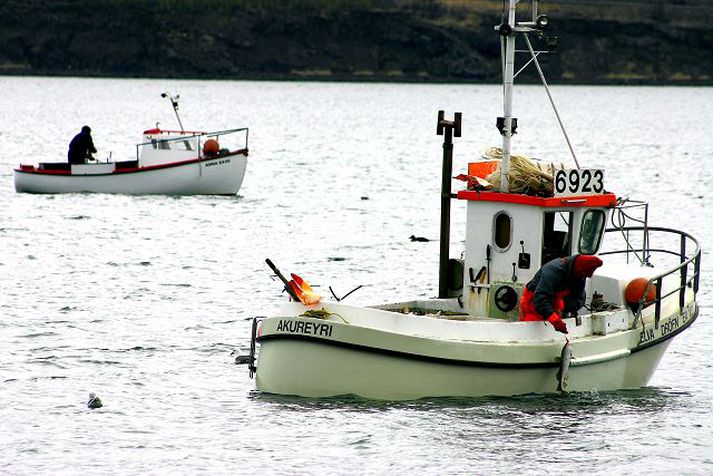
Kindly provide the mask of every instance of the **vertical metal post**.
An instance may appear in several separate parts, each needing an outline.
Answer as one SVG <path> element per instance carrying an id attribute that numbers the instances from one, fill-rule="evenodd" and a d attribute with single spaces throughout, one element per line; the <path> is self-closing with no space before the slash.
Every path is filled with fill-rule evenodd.
<path id="1" fill-rule="evenodd" d="M 658 329 L 659 327 L 659 323 L 661 315 L 662 283 L 663 278 L 659 277 L 656 281 L 655 298 L 655 328 Z"/>
<path id="2" fill-rule="evenodd" d="M 174 96 L 169 93 L 163 93 L 162 92 L 161 97 L 169 99 L 171 103 L 182 133 L 185 131 L 185 130 L 182 124 L 178 111 L 178 100 L 180 96 L 178 95 Z"/>
<path id="3" fill-rule="evenodd" d="M 680 284 L 681 288 L 679 292 L 679 308 L 682 313 L 685 303 L 685 299 L 687 276 L 687 272 L 688 264 L 680 267 Z M 681 235 L 680 248 L 680 261 L 682 265 L 686 259 L 686 239 L 685 235 Z"/>
<path id="4" fill-rule="evenodd" d="M 648 221 L 648 203 L 644 203 L 644 224 L 643 228 L 644 228 L 643 244 L 642 261 L 644 265 L 649 265 L 649 257 L 650 255 L 649 250 L 650 242 L 649 238 Z"/>
<path id="5" fill-rule="evenodd" d="M 249 377 L 252 378 L 257 370 L 255 364 L 256 339 L 258 323 L 258 317 L 254 317 L 252 322 L 251 333 L 251 339 L 250 346 L 248 367 L 249 371 Z"/>
<path id="6" fill-rule="evenodd" d="M 444 119 L 444 110 L 438 111 L 437 135 L 444 135 L 441 195 L 440 259 L 439 264 L 439 298 L 448 298 L 447 276 L 449 256 L 450 234 L 450 213 L 451 187 L 452 164 L 453 154 L 453 137 L 461 137 L 461 123 L 462 113 L 458 112 L 454 113 L 454 121 L 449 121 Z"/>
<path id="7" fill-rule="evenodd" d="M 515 60 L 515 33 L 510 33 L 505 39 L 504 75 L 503 82 L 504 102 L 503 106 L 504 112 L 504 130 L 502 131 L 503 141 L 501 167 L 501 176 L 500 191 L 506 193 L 509 191 L 509 179 L 511 148 L 513 105 L 514 62 Z M 513 28 L 516 24 L 516 8 L 519 0 L 510 0 L 508 19 L 508 25 Z"/>

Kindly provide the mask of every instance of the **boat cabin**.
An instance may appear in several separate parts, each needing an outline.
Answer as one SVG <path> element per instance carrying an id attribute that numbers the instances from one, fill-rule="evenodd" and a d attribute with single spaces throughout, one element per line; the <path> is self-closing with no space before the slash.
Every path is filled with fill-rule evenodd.
<path id="1" fill-rule="evenodd" d="M 457 194 L 458 199 L 467 201 L 467 223 L 462 295 L 463 304 L 470 316 L 484 316 L 518 320 L 518 304 L 523 287 L 545 263 L 553 259 L 579 253 L 584 254 L 596 254 L 600 247 L 611 208 L 616 204 L 616 196 L 610 193 L 570 196 L 541 197 L 510 193 L 464 190 Z"/>
<path id="2" fill-rule="evenodd" d="M 201 151 L 201 138 L 206 134 L 202 132 L 178 131 L 167 131 L 156 128 L 144 131 L 141 143 L 137 145 L 137 155 L 143 167 L 163 164 L 169 162 L 177 162 L 196 159 L 200 154 L 196 151 Z"/>

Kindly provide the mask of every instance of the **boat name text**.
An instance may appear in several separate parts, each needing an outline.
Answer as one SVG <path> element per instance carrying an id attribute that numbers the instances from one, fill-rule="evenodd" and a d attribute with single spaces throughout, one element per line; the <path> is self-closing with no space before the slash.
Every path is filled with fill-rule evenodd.
<path id="1" fill-rule="evenodd" d="M 648 342 L 654 340 L 655 336 L 655 330 L 653 329 L 645 329 L 640 332 L 639 341 L 637 345 L 640 345 Z"/>
<path id="2" fill-rule="evenodd" d="M 230 163 L 230 159 L 224 159 L 213 162 L 209 162 L 205 164 L 206 167 L 224 164 L 226 163 Z"/>
<path id="3" fill-rule="evenodd" d="M 680 328 L 681 324 L 678 316 L 661 324 L 660 329 L 660 337 L 663 337 L 671 333 Z M 656 330 L 652 328 L 642 330 L 639 334 L 639 341 L 637 346 L 656 340 Z M 684 314 L 682 317 L 684 323 L 688 320 L 688 316 Z"/>
<path id="4" fill-rule="evenodd" d="M 277 326 L 276 332 L 286 332 L 329 337 L 332 335 L 332 325 L 324 323 L 315 323 L 307 321 L 281 320 L 280 321 Z"/>
<path id="5" fill-rule="evenodd" d="M 664 336 L 674 331 L 680 327 L 680 323 L 678 317 L 675 318 L 670 320 L 666 322 L 661 325 L 661 335 Z"/>

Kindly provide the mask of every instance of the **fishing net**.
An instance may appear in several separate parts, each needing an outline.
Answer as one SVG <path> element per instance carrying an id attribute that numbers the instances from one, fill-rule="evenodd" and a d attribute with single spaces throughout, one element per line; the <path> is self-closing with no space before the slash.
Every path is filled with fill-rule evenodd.
<path id="1" fill-rule="evenodd" d="M 521 155 L 516 155 L 512 154 L 510 158 L 510 162 L 509 179 L 508 184 L 510 193 L 516 193 L 546 197 L 553 195 L 553 179 L 554 171 L 558 168 L 553 164 L 547 164 L 535 159 L 531 159 Z M 494 172 L 484 177 L 488 182 L 493 185 L 496 191 L 500 188 L 501 175 L 500 170 L 500 165 L 499 163 Z M 488 159 L 502 160 L 502 149 L 498 147 L 491 147 L 484 152 L 483 156 Z"/>

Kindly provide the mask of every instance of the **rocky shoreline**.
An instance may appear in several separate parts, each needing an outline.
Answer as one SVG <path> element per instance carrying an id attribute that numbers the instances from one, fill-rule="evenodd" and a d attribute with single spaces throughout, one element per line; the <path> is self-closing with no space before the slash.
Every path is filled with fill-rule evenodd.
<path id="1" fill-rule="evenodd" d="M 65 76 L 368 81 L 457 82 L 497 82 L 500 78 L 499 49 L 492 27 L 499 23 L 501 1 L 462 1 L 454 0 L 330 2 L 326 0 L 267 2 L 166 0 L 154 2 L 134 0 L 98 1 L 56 0 L 0 1 L 0 74 Z M 564 84 L 713 84 L 713 32 L 709 26 L 713 20 L 713 7 L 691 0 L 664 9 L 666 2 L 630 2 L 542 1 L 542 10 L 550 13 L 552 28 L 547 33 L 561 38 L 556 52 L 541 59 L 547 64 L 549 82 Z M 519 80 L 534 82 L 538 80 L 532 71 Z"/>

